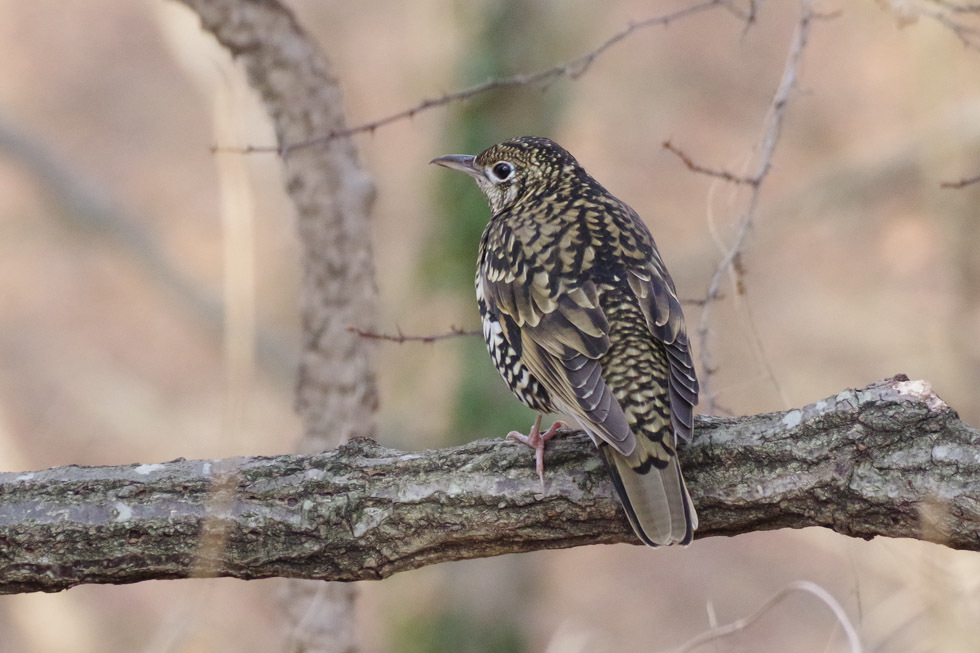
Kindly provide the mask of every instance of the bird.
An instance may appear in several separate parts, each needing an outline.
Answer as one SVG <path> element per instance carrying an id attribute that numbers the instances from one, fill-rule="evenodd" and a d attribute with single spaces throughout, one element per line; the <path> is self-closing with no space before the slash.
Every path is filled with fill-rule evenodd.
<path id="1" fill-rule="evenodd" d="M 515 431 L 508 435 L 535 448 L 536 467 L 543 484 L 543 446 L 564 423 L 560 421 L 541 434 L 542 414 L 557 413 L 572 417 L 591 438 L 607 468 L 633 531 L 648 546 L 689 545 L 699 521 L 677 458 L 678 443 L 691 441 L 699 388 L 677 291 L 647 226 L 630 206 L 615 197 L 588 173 L 568 151 L 548 138 L 525 136 L 502 141 L 475 155 L 443 155 L 430 162 L 472 176 L 488 201 L 492 214 L 479 243 L 475 289 L 484 338 L 494 365 L 517 399 L 539 413 L 527 437 Z"/>

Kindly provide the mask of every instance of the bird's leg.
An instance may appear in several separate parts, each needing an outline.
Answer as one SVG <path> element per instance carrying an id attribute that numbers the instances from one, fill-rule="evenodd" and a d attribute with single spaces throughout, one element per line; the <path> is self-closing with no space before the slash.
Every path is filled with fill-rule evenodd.
<path id="1" fill-rule="evenodd" d="M 508 433 L 507 437 L 532 447 L 535 451 L 536 470 L 542 483 L 542 492 L 544 488 L 544 469 L 543 458 L 545 443 L 549 440 L 554 437 L 558 429 L 566 425 L 560 421 L 555 421 L 549 429 L 543 433 L 540 432 L 540 426 L 543 415 L 539 413 L 527 436 L 516 431 L 512 431 Z"/>

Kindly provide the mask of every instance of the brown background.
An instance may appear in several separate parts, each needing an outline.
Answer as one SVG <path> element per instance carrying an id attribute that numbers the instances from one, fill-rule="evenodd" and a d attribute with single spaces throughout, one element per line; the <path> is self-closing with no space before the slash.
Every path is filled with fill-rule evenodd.
<path id="1" fill-rule="evenodd" d="M 295 228 L 274 155 L 211 154 L 209 145 L 271 145 L 269 126 L 238 71 L 184 9 L 172 3 L 38 0 L 30 3 L 0 2 L 0 125 L 48 156 L 47 169 L 67 170 L 147 238 L 86 218 L 84 198 L 65 203 L 51 193 L 64 179 L 39 179 L 6 144 L 0 152 L 0 468 L 20 471 L 64 464 L 112 464 L 289 451 L 299 434 L 289 369 L 299 336 Z M 980 55 L 932 19 L 911 20 L 880 1 L 821 6 L 840 15 L 815 23 L 794 98 L 744 257 L 746 295 L 727 290 L 712 319 L 718 403 L 733 415 L 786 409 L 897 373 L 925 379 L 970 423 L 979 424 L 980 334 L 979 189 L 941 190 L 939 183 L 980 173 Z M 793 579 L 811 579 L 836 597 L 871 651 L 973 651 L 980 640 L 980 557 L 934 545 L 892 540 L 863 542 L 809 529 L 699 541 L 686 550 L 596 547 L 437 566 L 363 586 L 359 624 L 366 651 L 424 650 L 416 630 L 458 615 L 460 637 L 480 652 L 501 628 L 516 633 L 516 651 L 665 651 L 711 626 L 741 618 Z M 750 30 L 722 10 L 637 33 L 604 54 L 581 79 L 555 83 L 564 109 L 553 133 L 601 182 L 645 216 L 684 297 L 702 296 L 746 193 L 688 170 L 659 144 L 668 138 L 705 166 L 746 172 L 798 13 L 797 3 L 767 3 Z M 270 583 L 209 580 L 77 588 L 61 594 L 0 597 L 0 651 L 262 651 L 282 625 Z M 461 86 L 455 65 L 472 40 L 474 11 L 465 3 L 291 2 L 303 23 L 321 41 L 343 84 L 351 124 L 378 118 Z M 477 325 L 473 300 L 427 288 L 417 264 L 438 241 L 432 157 L 458 149 L 444 127 L 453 108 L 430 111 L 356 139 L 378 189 L 374 228 L 383 329 L 424 334 Z M 451 387 L 460 379 L 456 347 L 437 345 L 382 345 L 379 358 L 382 399 L 379 440 L 404 449 L 442 446 L 450 426 Z M 526 38 L 548 35 L 552 65 L 586 52 L 633 20 L 666 12 L 682 2 L 541 2 Z M 723 651 L 846 651 L 832 614 L 812 597 L 794 593 L 748 630 L 719 644 Z M 281 355 L 254 361 L 249 352 L 251 315 Z M 234 319 L 225 332 L 199 299 L 228 302 Z"/>

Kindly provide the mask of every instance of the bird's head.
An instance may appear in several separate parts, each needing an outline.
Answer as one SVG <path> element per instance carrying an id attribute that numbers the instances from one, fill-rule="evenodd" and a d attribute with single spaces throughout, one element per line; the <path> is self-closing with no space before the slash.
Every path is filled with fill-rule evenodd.
<path id="1" fill-rule="evenodd" d="M 546 138 L 525 136 L 511 139 L 492 146 L 477 155 L 447 155 L 438 157 L 429 162 L 466 173 L 473 177 L 488 200 L 493 214 L 498 213 L 513 206 L 525 198 L 536 194 L 549 192 L 564 178 L 574 177 L 582 169 L 572 155 L 556 143 Z"/>

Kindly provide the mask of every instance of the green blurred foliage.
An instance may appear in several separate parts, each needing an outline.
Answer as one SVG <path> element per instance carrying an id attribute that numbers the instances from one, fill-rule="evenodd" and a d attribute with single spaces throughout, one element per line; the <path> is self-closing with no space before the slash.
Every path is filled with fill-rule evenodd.
<path id="1" fill-rule="evenodd" d="M 454 610 L 434 614 L 431 619 L 406 621 L 395 628 L 394 641 L 390 643 L 390 650 L 408 653 L 522 653 L 529 649 L 520 630 L 513 621 L 488 621 L 479 619 L 471 613 Z"/>
<path id="2" fill-rule="evenodd" d="M 459 21 L 475 30 L 458 67 L 461 87 L 496 78 L 539 70 L 560 61 L 562 31 L 554 27 L 566 25 L 553 7 L 510 0 L 459 6 Z M 435 291 L 458 295 L 472 306 L 474 319 L 466 324 L 478 323 L 473 285 L 479 239 L 489 219 L 488 204 L 471 179 L 461 174 L 440 174 L 434 199 L 440 218 L 426 249 L 430 254 L 421 264 L 424 284 Z M 519 87 L 484 93 L 451 109 L 446 129 L 446 153 L 478 153 L 496 142 L 520 135 L 550 135 L 561 117 L 564 96 L 558 85 L 546 93 L 537 88 Z M 500 436 L 514 429 L 527 431 L 535 415 L 512 396 L 491 366 L 482 339 L 463 339 L 458 343 L 461 372 L 448 444 L 454 444 L 476 437 Z"/>

